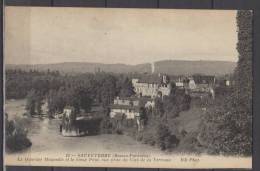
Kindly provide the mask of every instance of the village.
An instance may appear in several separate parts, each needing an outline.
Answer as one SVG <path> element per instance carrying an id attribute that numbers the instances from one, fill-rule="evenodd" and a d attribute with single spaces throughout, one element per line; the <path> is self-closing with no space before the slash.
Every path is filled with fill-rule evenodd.
<path id="1" fill-rule="evenodd" d="M 38 131 L 41 138 L 52 136 L 62 142 L 67 140 L 62 138 L 70 138 L 72 142 L 77 142 L 77 137 L 83 137 L 89 141 L 105 136 L 104 141 L 114 136 L 120 137 L 122 143 L 127 139 L 133 144 L 137 142 L 158 147 L 162 150 L 169 150 L 178 149 L 181 151 L 187 146 L 191 145 L 195 147 L 200 151 L 201 147 L 204 143 L 200 136 L 200 127 L 203 117 L 207 116 L 208 110 L 220 101 L 224 97 L 231 92 L 234 82 L 232 75 L 217 75 L 197 74 L 175 75 L 167 73 L 154 72 L 153 68 L 151 72 L 139 73 L 110 73 L 98 69 L 93 73 L 88 73 L 72 75 L 64 75 L 56 71 L 41 71 L 33 70 L 29 71 L 15 70 L 8 70 L 9 78 L 12 78 L 9 83 L 11 90 L 8 95 L 7 115 L 11 120 L 17 116 L 21 117 L 24 122 L 33 122 L 25 128 L 25 132 L 33 127 L 29 134 Z M 29 135 L 35 145 L 32 147 L 36 147 L 38 139 L 31 138 L 35 135 Z M 33 81 L 30 86 L 26 80 L 33 76 Z M 18 85 L 24 88 L 19 91 L 14 91 L 19 87 L 11 85 Z M 25 144 L 31 144 L 29 139 Z"/>
<path id="2" fill-rule="evenodd" d="M 164 74 L 158 73 L 160 74 L 153 74 L 149 75 L 147 74 L 141 78 L 132 78 L 131 82 L 135 94 L 129 97 L 124 97 L 116 96 L 112 102 L 109 106 L 109 120 L 111 120 L 115 128 L 120 130 L 123 125 L 123 123 L 128 126 L 136 127 L 137 131 L 142 131 L 145 126 L 144 121 L 141 116 L 143 111 L 141 110 L 152 110 L 155 106 L 155 99 L 163 99 L 171 94 L 172 89 L 176 89 L 183 90 L 188 97 L 201 99 L 208 98 L 214 100 L 215 96 L 215 88 L 220 85 L 225 87 L 229 87 L 231 83 L 228 77 L 223 78 L 217 82 L 215 76 L 202 75 L 184 76 L 171 76 Z M 90 134 L 95 130 L 95 124 L 102 122 L 90 114 L 86 116 L 79 116 L 75 113 L 75 109 L 71 106 L 66 106 L 63 111 L 63 113 L 57 115 L 57 117 L 62 118 L 62 123 L 60 126 L 60 131 L 63 136 L 82 136 Z M 91 122 L 95 122 L 94 124 Z"/>

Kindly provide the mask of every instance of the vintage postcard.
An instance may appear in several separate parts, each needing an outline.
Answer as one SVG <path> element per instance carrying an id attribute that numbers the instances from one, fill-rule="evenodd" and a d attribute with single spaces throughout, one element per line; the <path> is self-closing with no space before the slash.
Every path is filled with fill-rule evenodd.
<path id="1" fill-rule="evenodd" d="M 5 7 L 5 45 L 4 50 L 5 76 L 5 103 L 4 107 L 5 125 L 5 148 L 4 159 L 5 165 L 38 166 L 103 167 L 173 168 L 252 168 L 252 15 L 252 11 L 221 10 L 134 9 L 93 8 Z"/>

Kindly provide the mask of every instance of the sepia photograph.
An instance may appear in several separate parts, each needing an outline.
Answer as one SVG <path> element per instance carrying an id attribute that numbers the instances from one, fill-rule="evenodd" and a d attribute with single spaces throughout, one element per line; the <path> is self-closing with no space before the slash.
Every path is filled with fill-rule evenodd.
<path id="1" fill-rule="evenodd" d="M 159 9 L 78 8 L 66 7 L 52 8 L 44 7 L 5 7 L 4 38 L 4 143 L 4 161 L 7 166 L 53 166 L 88 167 L 123 167 L 158 168 L 252 168 L 252 46 L 252 22 L 253 12 L 249 10 L 217 10 Z"/>

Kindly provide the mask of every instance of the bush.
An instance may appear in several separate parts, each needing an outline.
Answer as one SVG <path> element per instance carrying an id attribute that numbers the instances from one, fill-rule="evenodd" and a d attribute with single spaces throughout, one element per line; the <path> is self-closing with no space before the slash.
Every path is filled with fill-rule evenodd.
<path id="1" fill-rule="evenodd" d="M 122 135 L 123 133 L 122 129 L 118 129 L 118 127 L 115 131 L 116 134 Z"/>
<path id="2" fill-rule="evenodd" d="M 179 143 L 179 141 L 175 135 L 172 135 L 167 125 L 165 125 L 162 123 L 161 123 L 157 126 L 156 131 L 156 142 L 162 151 L 163 150 L 169 149 L 167 150 L 169 150 L 176 147 Z"/>
<path id="3" fill-rule="evenodd" d="M 214 154 L 237 155 L 251 155 L 252 151 L 251 147 L 252 139 L 252 120 L 250 112 L 246 111 L 244 106 L 239 101 L 239 99 L 234 100 L 234 96 L 230 96 L 223 99 L 216 99 L 216 105 L 208 108 L 201 125 L 200 135 L 199 136 L 202 143 L 204 145 L 208 148 L 209 152 Z"/>
<path id="4" fill-rule="evenodd" d="M 139 133 L 136 127 L 127 127 L 126 129 L 125 127 L 123 131 L 125 135 L 132 137 L 136 139 L 138 138 L 136 137 L 140 134 Z"/>
<path id="5" fill-rule="evenodd" d="M 163 105 L 164 111 L 163 109 L 164 115 L 164 117 L 170 118 L 174 118 L 178 117 L 180 112 L 183 111 L 189 110 L 190 109 L 191 99 L 190 95 L 186 94 L 184 89 L 173 89 L 170 95 L 168 96 L 163 99 Z"/>
<path id="6" fill-rule="evenodd" d="M 136 140 L 138 141 L 142 141 L 143 139 L 143 133 L 140 133 L 140 132 L 136 134 Z"/>
<path id="7" fill-rule="evenodd" d="M 31 142 L 27 137 L 27 132 L 20 120 L 17 120 L 19 119 L 9 121 L 7 117 L 6 116 L 5 124 L 6 146 L 6 150 L 12 152 L 20 151 L 29 147 L 33 144 Z"/>
<path id="8" fill-rule="evenodd" d="M 166 137 L 165 138 L 165 143 L 164 141 L 165 145 L 165 148 L 168 149 L 172 149 L 177 147 L 180 141 L 175 135 L 171 135 Z"/>
<path id="9" fill-rule="evenodd" d="M 21 134 L 17 133 L 12 136 L 8 137 L 6 137 L 6 143 L 7 151 L 13 152 L 20 151 L 29 147 L 32 145 L 31 141 L 23 134 Z"/>
<path id="10" fill-rule="evenodd" d="M 100 132 L 106 134 L 111 134 L 113 131 L 113 126 L 110 120 L 108 119 L 110 118 L 105 118 L 101 121 L 100 126 Z"/>
<path id="11" fill-rule="evenodd" d="M 187 133 L 181 140 L 177 149 L 177 151 L 185 152 L 186 153 L 199 153 L 203 152 L 204 148 L 205 149 L 200 143 L 197 138 L 198 134 L 197 132 L 190 132 L 192 133 Z"/>
<path id="12" fill-rule="evenodd" d="M 146 145 L 147 144 L 154 146 L 156 143 L 155 137 L 152 133 L 146 132 L 144 133 L 142 139 L 143 137 L 143 141 Z"/>

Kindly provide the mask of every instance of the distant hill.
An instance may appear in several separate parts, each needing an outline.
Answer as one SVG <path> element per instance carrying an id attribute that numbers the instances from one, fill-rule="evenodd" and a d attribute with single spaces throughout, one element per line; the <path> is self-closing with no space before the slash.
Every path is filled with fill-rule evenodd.
<path id="1" fill-rule="evenodd" d="M 81 73 L 102 71 L 106 72 L 121 73 L 129 73 L 133 72 L 142 73 L 151 73 L 151 64 L 148 63 L 135 65 L 117 64 L 88 63 L 82 62 L 68 62 L 64 63 L 48 64 L 24 65 L 7 64 L 5 69 L 19 69 L 28 71 L 34 69 L 41 71 L 47 71 L 48 69 L 52 71 L 56 71 L 57 70 L 63 73 Z M 170 60 L 161 61 L 155 62 L 155 67 L 154 73 L 165 73 L 171 75 L 180 75 L 195 74 L 218 75 L 227 74 L 232 73 L 236 65 L 236 62 L 216 61 L 192 61 Z"/>
<path id="2" fill-rule="evenodd" d="M 109 64 L 95 63 L 75 62 L 68 62 L 64 63 L 46 64 L 26 65 L 11 65 L 13 64 L 6 65 L 6 69 L 20 69 L 29 71 L 31 69 L 35 69 L 41 71 L 47 71 L 48 69 L 52 71 L 56 71 L 57 70 L 63 73 L 85 73 L 89 72 L 91 73 L 99 71 L 109 72 L 118 73 L 125 73 L 136 72 L 143 73 L 147 72 L 147 73 L 151 72 L 151 65 L 147 63 L 147 64 L 132 65 L 120 64 Z"/>
<path id="3" fill-rule="evenodd" d="M 155 73 L 166 73 L 172 75 L 187 75 L 196 74 L 215 75 L 221 75 L 233 73 L 234 70 L 236 66 L 236 62 L 220 61 L 192 61 L 172 60 L 164 60 L 166 61 L 161 61 L 155 62 L 154 66 L 155 68 Z"/>

